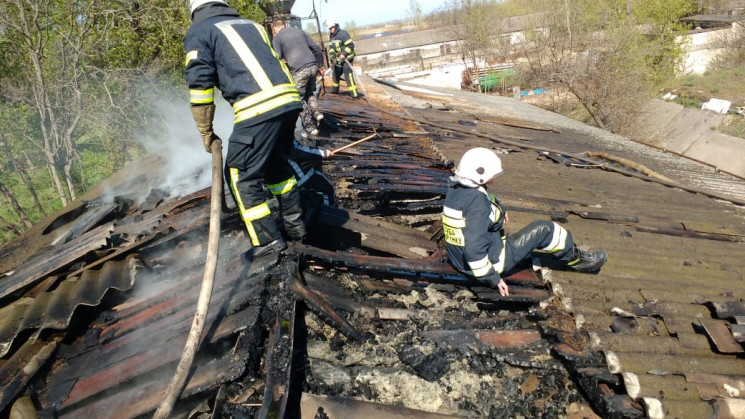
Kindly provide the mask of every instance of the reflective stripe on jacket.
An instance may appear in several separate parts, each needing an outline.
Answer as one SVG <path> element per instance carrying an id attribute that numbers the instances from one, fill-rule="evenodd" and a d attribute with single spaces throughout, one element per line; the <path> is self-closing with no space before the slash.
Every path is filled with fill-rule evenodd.
<path id="1" fill-rule="evenodd" d="M 347 31 L 341 29 L 337 26 L 333 34 L 330 34 L 330 41 L 328 50 L 331 61 L 335 61 L 339 55 L 343 55 L 351 62 L 355 56 L 354 43 Z"/>
<path id="2" fill-rule="evenodd" d="M 504 208 L 498 200 L 487 192 L 484 187 L 467 187 L 457 183 L 449 188 L 444 204 L 442 217 L 443 229 L 445 237 L 448 260 L 455 269 L 478 278 L 495 273 L 501 273 L 504 269 L 505 257 L 504 253 L 505 249 L 503 228 L 504 222 Z"/>
<path id="3" fill-rule="evenodd" d="M 220 3 L 211 3 L 196 11 L 194 20 L 184 39 L 184 47 L 186 52 L 185 77 L 190 90 L 191 104 L 213 104 L 215 87 L 219 88 L 223 96 L 233 107 L 236 123 L 249 119 L 252 125 L 301 107 L 300 97 L 287 66 L 279 60 L 263 27 L 255 22 L 240 17 L 236 11 Z"/>

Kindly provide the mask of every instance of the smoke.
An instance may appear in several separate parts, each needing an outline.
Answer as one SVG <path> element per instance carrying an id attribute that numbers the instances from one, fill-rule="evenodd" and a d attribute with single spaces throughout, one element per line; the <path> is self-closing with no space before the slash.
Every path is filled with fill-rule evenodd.
<path id="1" fill-rule="evenodd" d="M 148 152 L 159 157 L 162 161 L 163 165 L 160 169 L 157 185 L 150 185 L 168 192 L 171 197 L 179 197 L 192 193 L 210 186 L 211 180 L 211 155 L 205 151 L 203 143 L 191 114 L 188 103 L 160 103 L 158 107 L 162 115 L 163 124 L 160 130 L 153 130 L 151 135 L 142 139 L 141 143 Z M 215 132 L 223 141 L 223 158 L 227 150 L 227 140 L 232 130 L 232 121 L 233 117 L 231 108 L 223 99 L 216 101 L 217 107 L 214 123 Z"/>
<path id="2" fill-rule="evenodd" d="M 189 103 L 183 100 L 176 101 L 160 98 L 152 101 L 156 110 L 148 126 L 147 132 L 136 139 L 148 154 L 131 164 L 128 169 L 132 174 L 130 181 L 136 177 L 137 181 L 122 187 L 122 181 L 116 187 L 111 179 L 103 184 L 106 191 L 103 195 L 103 202 L 112 202 L 115 196 L 125 196 L 140 205 L 155 188 L 171 198 L 176 198 L 196 192 L 210 186 L 212 177 L 212 156 L 205 151 L 202 139 L 197 129 L 189 108 Z M 232 107 L 220 97 L 216 97 L 217 108 L 214 123 L 215 132 L 223 141 L 223 162 L 227 151 L 228 139 L 232 131 L 233 121 Z"/>

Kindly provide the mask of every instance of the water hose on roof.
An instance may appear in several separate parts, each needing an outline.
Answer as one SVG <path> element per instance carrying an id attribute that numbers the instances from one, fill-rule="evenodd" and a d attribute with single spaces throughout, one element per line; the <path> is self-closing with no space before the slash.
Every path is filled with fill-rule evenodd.
<path id="1" fill-rule="evenodd" d="M 217 263 L 221 222 L 221 212 L 223 192 L 222 167 L 223 166 L 221 140 L 213 140 L 211 147 L 212 161 L 212 182 L 210 204 L 210 219 L 207 252 L 201 289 L 195 314 L 185 347 L 175 373 L 163 397 L 163 401 L 154 414 L 154 418 L 163 419 L 169 417 L 175 403 L 183 389 L 200 342 L 212 293 Z"/>

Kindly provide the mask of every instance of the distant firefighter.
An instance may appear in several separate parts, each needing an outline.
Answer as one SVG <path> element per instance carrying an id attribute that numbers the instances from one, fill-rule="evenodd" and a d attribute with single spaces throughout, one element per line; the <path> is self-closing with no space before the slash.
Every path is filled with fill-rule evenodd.
<path id="1" fill-rule="evenodd" d="M 355 57 L 354 44 L 348 32 L 340 28 L 336 17 L 329 17 L 326 21 L 326 26 L 329 30 L 330 34 L 330 42 L 328 48 L 329 61 L 332 67 L 332 93 L 338 93 L 342 74 L 346 83 L 350 94 L 355 98 L 359 97 L 353 71 L 351 65 Z"/>
<path id="2" fill-rule="evenodd" d="M 448 190 L 443 209 L 442 220 L 448 261 L 457 270 L 497 288 L 503 296 L 509 295 L 508 286 L 501 277 L 502 272 L 507 272 L 532 257 L 534 252 L 550 254 L 570 269 L 580 272 L 597 272 L 608 259 L 604 251 L 592 252 L 581 250 L 575 245 L 569 232 L 555 222 L 537 219 L 514 234 L 506 235 L 503 229 L 509 218 L 504 207 L 495 196 L 488 193 L 486 187 L 502 170 L 501 159 L 490 149 L 478 147 L 469 150 L 463 155 Z"/>

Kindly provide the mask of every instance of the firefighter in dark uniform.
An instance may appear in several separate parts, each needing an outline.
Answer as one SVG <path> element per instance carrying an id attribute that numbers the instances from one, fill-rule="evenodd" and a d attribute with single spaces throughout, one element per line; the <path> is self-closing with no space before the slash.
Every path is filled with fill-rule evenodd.
<path id="1" fill-rule="evenodd" d="M 326 21 L 326 25 L 330 33 L 330 42 L 328 48 L 329 61 L 332 66 L 332 93 L 338 93 L 342 74 L 346 82 L 349 91 L 354 98 L 358 98 L 357 86 L 354 77 L 354 73 L 351 67 L 355 56 L 354 44 L 348 32 L 340 28 L 336 17 L 329 17 Z"/>
<path id="2" fill-rule="evenodd" d="M 532 257 L 534 251 L 551 254 L 570 269 L 580 272 L 597 272 L 607 259 L 606 253 L 602 251 L 592 252 L 581 250 L 575 245 L 569 232 L 555 222 L 537 219 L 513 235 L 505 236 L 504 227 L 508 220 L 507 212 L 497 198 L 486 191 L 486 184 L 502 171 L 501 160 L 492 150 L 478 147 L 467 151 L 462 157 L 446 196 L 442 218 L 448 261 L 456 270 L 498 288 L 502 296 L 509 295 L 508 285 L 501 279 L 501 274 L 509 271 Z"/>
<path id="3" fill-rule="evenodd" d="M 327 149 L 303 144 L 295 140 L 290 157 L 290 164 L 294 171 L 300 190 L 305 221 L 309 224 L 313 217 L 317 216 L 322 205 L 333 207 L 337 206 L 333 182 L 322 172 L 322 161 L 332 156 L 332 152 Z"/>
<path id="4" fill-rule="evenodd" d="M 225 176 L 250 237 L 252 248 L 245 256 L 249 260 L 285 248 L 286 244 L 269 206 L 266 189 L 277 198 L 286 234 L 293 240 L 301 240 L 306 233 L 296 180 L 288 161 L 293 142 L 295 122 L 302 107 L 299 94 L 286 65 L 280 61 L 272 48 L 269 36 L 261 25 L 242 17 L 222 0 L 190 0 L 192 23 L 183 41 L 186 53 L 185 75 L 190 91 L 191 110 L 208 152 L 215 137 L 212 125 L 215 110 L 214 99 L 215 88 L 221 89 L 222 95 L 232 106 L 234 113 L 234 127 L 230 137 L 225 165 Z"/>

